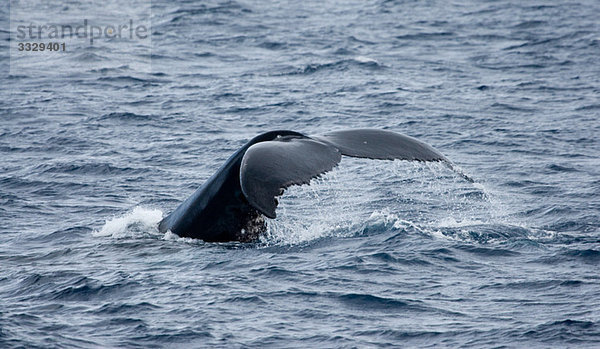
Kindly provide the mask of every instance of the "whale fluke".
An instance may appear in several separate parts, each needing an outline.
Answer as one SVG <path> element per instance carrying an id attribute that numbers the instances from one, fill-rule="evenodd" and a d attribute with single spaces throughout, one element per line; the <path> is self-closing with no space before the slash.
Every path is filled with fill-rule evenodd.
<path id="1" fill-rule="evenodd" d="M 277 196 L 281 195 L 284 189 L 292 185 L 308 184 L 311 179 L 330 170 L 340 162 L 341 156 L 339 149 L 322 142 L 306 137 L 300 138 L 292 136 L 278 138 L 272 141 L 263 142 L 252 145 L 246 152 L 242 160 L 240 174 L 241 188 L 249 203 L 261 213 L 270 218 L 276 218 Z"/>
<path id="2" fill-rule="evenodd" d="M 268 132 L 255 137 L 232 155 L 221 168 L 176 209 L 159 223 L 159 232 L 170 231 L 182 237 L 198 238 L 207 241 L 254 241 L 267 228 L 263 215 L 270 218 L 276 218 L 277 197 L 283 194 L 284 190 L 293 185 L 309 184 L 310 180 L 334 168 L 340 161 L 342 155 L 363 158 L 392 160 L 396 159 L 414 161 L 441 161 L 453 168 L 451 162 L 439 152 L 430 146 L 414 138 L 386 130 L 366 129 L 358 129 L 330 132 L 319 136 L 309 137 L 297 132 L 284 130 Z"/>

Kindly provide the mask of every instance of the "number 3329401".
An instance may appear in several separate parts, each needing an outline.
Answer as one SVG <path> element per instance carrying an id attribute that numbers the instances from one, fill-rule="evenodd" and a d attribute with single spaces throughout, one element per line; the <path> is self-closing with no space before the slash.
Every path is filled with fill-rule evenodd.
<path id="1" fill-rule="evenodd" d="M 32 51 L 36 52 L 51 51 L 66 51 L 66 43 L 61 43 L 55 42 L 53 43 L 18 43 L 18 51 Z"/>

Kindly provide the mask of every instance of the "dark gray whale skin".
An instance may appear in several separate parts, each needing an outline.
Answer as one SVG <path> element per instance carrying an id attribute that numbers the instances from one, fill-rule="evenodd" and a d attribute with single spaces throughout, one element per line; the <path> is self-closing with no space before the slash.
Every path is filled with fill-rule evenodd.
<path id="1" fill-rule="evenodd" d="M 170 214 L 159 223 L 159 232 L 171 231 L 181 237 L 197 238 L 209 242 L 239 241 L 244 242 L 255 241 L 266 228 L 265 217 L 276 218 L 277 197 L 283 194 L 284 189 L 292 185 L 308 184 L 310 180 L 330 170 L 340 162 L 342 155 L 355 157 L 390 160 L 399 159 L 413 161 L 441 161 L 451 165 L 447 158 L 432 147 L 414 138 L 387 130 L 365 129 L 357 129 L 331 132 L 323 135 L 309 137 L 297 132 L 284 130 L 266 132 L 253 138 L 229 158 L 221 168 Z"/>

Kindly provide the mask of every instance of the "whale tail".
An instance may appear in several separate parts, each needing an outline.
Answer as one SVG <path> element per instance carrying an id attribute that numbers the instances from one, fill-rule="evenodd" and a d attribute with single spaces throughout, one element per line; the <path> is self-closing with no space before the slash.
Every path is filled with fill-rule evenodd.
<path id="1" fill-rule="evenodd" d="M 272 140 L 255 144 L 248 148 L 242 159 L 240 174 L 241 188 L 249 203 L 260 212 L 270 218 L 276 218 L 277 196 L 281 195 L 286 188 L 292 185 L 307 184 L 312 179 L 330 170 L 338 164 L 342 155 L 361 158 L 392 160 L 396 159 L 414 161 L 442 161 L 450 164 L 449 160 L 439 152 L 430 146 L 414 138 L 386 130 L 366 129 L 336 131 L 313 137 L 279 137 Z"/>
<path id="2" fill-rule="evenodd" d="M 283 194 L 284 190 L 293 185 L 309 184 L 310 180 L 334 168 L 341 160 L 342 155 L 346 156 L 372 159 L 444 162 L 450 168 L 469 181 L 474 181 L 449 161 L 445 156 L 430 146 L 412 137 L 384 130 L 363 129 L 330 132 L 322 135 L 311 137 L 296 132 L 283 130 L 269 132 L 256 136 L 231 156 L 221 168 L 174 211 L 162 220 L 159 225 L 159 231 L 164 232 L 170 230 L 180 236 L 200 238 L 206 241 L 254 241 L 266 227 L 263 215 L 270 218 L 276 218 L 277 197 Z"/>

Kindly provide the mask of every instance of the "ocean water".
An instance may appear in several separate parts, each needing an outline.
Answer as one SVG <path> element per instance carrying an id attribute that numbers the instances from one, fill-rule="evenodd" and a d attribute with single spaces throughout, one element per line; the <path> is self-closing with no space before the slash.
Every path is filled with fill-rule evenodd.
<path id="1" fill-rule="evenodd" d="M 600 64 L 599 1 L 304 1 L 300 2 L 135 0 L 124 6 L 115 1 L 10 1 L 0 4 L 0 95 L 0 348 L 312 347 L 316 348 L 421 347 L 600 347 Z M 269 231 L 256 243 L 209 243 L 158 233 L 157 223 L 208 178 L 237 149 L 256 134 L 274 129 L 290 129 L 314 136 L 332 130 L 362 127 L 383 128 L 414 136 L 434 146 L 476 181 L 472 184 L 440 164 L 344 158 L 336 169 L 306 186 L 289 188 L 281 199 L 276 220 L 269 220 Z M 64 52 L 17 52 L 16 25 L 90 22 L 103 24 L 132 17 L 149 28 L 149 38 L 70 39 Z"/>

